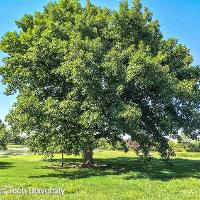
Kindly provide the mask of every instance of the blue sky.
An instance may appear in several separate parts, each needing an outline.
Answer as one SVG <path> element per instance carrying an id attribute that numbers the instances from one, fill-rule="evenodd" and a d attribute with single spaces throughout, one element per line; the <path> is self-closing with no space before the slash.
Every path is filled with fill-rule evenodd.
<path id="1" fill-rule="evenodd" d="M 154 18 L 158 19 L 160 23 L 162 32 L 165 38 L 173 37 L 178 38 L 180 42 L 186 45 L 190 49 L 192 54 L 194 58 L 194 64 L 200 64 L 200 11 L 200 0 L 141 0 L 143 4 L 149 8 L 154 14 Z M 44 5 L 51 1 L 49 0 L 0 0 L 0 37 L 4 35 L 7 31 L 11 31 L 16 30 L 15 20 L 20 19 L 24 14 L 31 13 L 35 11 L 42 11 Z M 5 116 L 9 111 L 15 100 L 15 96 L 10 96 L 8 97 L 3 94 L 5 87 L 0 83 L 0 119 L 4 119 Z M 114 9 L 118 9 L 119 0 L 92 0 L 92 2 L 100 6 L 104 7 L 108 7 Z M 81 0 L 81 3 L 85 4 L 85 0 Z M 4 54 L 0 53 L 0 60 L 3 55 Z"/>

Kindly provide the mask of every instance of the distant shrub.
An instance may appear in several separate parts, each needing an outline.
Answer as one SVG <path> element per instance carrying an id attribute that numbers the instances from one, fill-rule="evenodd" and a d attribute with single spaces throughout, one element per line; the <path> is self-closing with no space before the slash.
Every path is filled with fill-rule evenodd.
<path id="1" fill-rule="evenodd" d="M 118 142 L 114 145 L 114 149 L 118 150 L 122 150 L 126 152 L 129 150 L 128 145 L 125 141 L 116 141 Z"/>
<path id="2" fill-rule="evenodd" d="M 189 142 L 191 143 L 187 144 L 188 152 L 200 152 L 200 141 L 192 141 L 194 142 Z"/>
<path id="3" fill-rule="evenodd" d="M 105 138 L 101 138 L 96 142 L 95 147 L 99 149 L 113 150 L 114 149 L 111 144 L 109 144 L 107 140 Z"/>
<path id="4" fill-rule="evenodd" d="M 122 150 L 127 152 L 128 151 L 128 147 L 126 142 L 122 140 L 123 141 L 118 141 L 114 144 L 110 144 L 105 138 L 100 138 L 102 139 L 99 139 L 96 143 L 95 147 L 99 149 L 114 150 Z"/>
<path id="5" fill-rule="evenodd" d="M 169 141 L 168 143 L 171 149 L 175 152 L 186 152 L 188 150 L 183 144 L 172 142 L 174 141 Z"/>
<path id="6" fill-rule="evenodd" d="M 0 150 L 5 150 L 7 147 L 8 138 L 7 137 L 7 133 L 5 125 L 1 122 L 1 119 L 0 121 Z"/>
<path id="7" fill-rule="evenodd" d="M 7 147 L 7 140 L 6 136 L 0 133 L 0 150 L 5 150 Z"/>
<path id="8" fill-rule="evenodd" d="M 126 142 L 128 148 L 132 150 L 137 154 L 135 155 L 139 155 L 141 149 L 140 148 L 140 144 L 138 142 L 134 141 L 131 139 L 127 139 Z"/>
<path id="9" fill-rule="evenodd" d="M 15 135 L 10 138 L 10 142 L 17 144 L 25 144 L 25 138 L 20 136 L 21 135 Z"/>

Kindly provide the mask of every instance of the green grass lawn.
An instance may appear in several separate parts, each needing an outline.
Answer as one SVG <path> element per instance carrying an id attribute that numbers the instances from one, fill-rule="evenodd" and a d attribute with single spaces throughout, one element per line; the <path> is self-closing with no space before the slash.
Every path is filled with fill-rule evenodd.
<path id="1" fill-rule="evenodd" d="M 110 151 L 106 152 L 97 152 L 94 154 L 96 163 L 107 164 L 108 167 L 91 169 L 75 168 L 67 168 L 63 169 L 57 164 L 60 164 L 59 155 L 58 155 L 51 161 L 44 161 L 41 156 L 30 155 L 22 156 L 16 156 L 0 157 L 0 188 L 62 188 L 66 190 L 64 196 L 58 195 L 32 195 L 28 194 L 20 195 L 16 195 L 8 194 L 0 195 L 0 199 L 22 199 L 26 200 L 33 199 L 45 199 L 52 200 L 56 199 L 77 200 L 82 199 L 101 200 L 121 200 L 131 199 L 144 200 L 199 200 L 200 198 L 200 154 L 196 154 L 196 157 L 188 157 L 191 155 L 184 152 L 183 156 L 178 154 L 178 157 L 174 158 L 168 163 L 161 160 L 158 156 L 154 156 L 151 162 L 145 162 L 136 157 L 132 152 L 126 153 L 118 151 Z M 70 165 L 80 163 L 81 161 L 80 157 L 68 156 L 65 157 L 65 162 Z"/>

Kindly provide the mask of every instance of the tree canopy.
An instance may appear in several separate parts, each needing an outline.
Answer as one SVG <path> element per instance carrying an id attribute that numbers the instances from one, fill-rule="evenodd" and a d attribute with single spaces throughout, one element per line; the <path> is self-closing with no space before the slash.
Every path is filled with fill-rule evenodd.
<path id="1" fill-rule="evenodd" d="M 121 2 L 119 10 L 112 10 L 95 6 L 88 1 L 85 7 L 81 6 L 78 0 L 62 0 L 58 2 L 50 3 L 45 7 L 43 12 L 37 12 L 33 15 L 26 15 L 16 23 L 20 31 L 9 32 L 4 35 L 0 43 L 0 49 L 7 54 L 0 72 L 3 78 L 2 82 L 7 85 L 6 94 L 18 93 L 17 100 L 6 119 L 12 127 L 20 132 L 26 132 L 29 136 L 31 149 L 42 153 L 50 153 L 56 149 L 61 149 L 66 153 L 79 153 L 86 146 L 91 146 L 98 138 L 105 138 L 112 143 L 122 139 L 123 135 L 128 134 L 139 143 L 145 153 L 153 146 L 156 146 L 162 156 L 166 157 L 168 148 L 167 137 L 171 134 L 177 134 L 180 129 L 190 136 L 195 137 L 199 132 L 199 104 L 200 94 L 199 87 L 200 69 L 192 64 L 193 59 L 188 49 L 173 38 L 165 40 L 161 34 L 158 21 L 152 19 L 152 14 L 147 8 L 143 8 L 139 0 L 134 0 L 131 8 L 127 1 Z"/>

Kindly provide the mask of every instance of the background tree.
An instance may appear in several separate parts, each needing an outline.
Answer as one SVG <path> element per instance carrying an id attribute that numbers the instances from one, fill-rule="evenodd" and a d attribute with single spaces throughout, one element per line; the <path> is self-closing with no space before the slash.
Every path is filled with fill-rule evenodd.
<path id="1" fill-rule="evenodd" d="M 173 39 L 164 40 L 157 21 L 152 20 L 152 14 L 147 8 L 143 9 L 139 0 L 133 0 L 133 7 L 129 8 L 127 1 L 121 2 L 119 12 L 95 6 L 88 1 L 85 7 L 81 6 L 78 0 L 61 0 L 57 2 L 48 4 L 42 13 L 36 13 L 32 15 L 26 15 L 20 20 L 16 22 L 21 31 L 15 32 L 9 32 L 4 35 L 1 41 L 0 48 L 8 55 L 4 60 L 4 64 L 1 69 L 2 82 L 8 86 L 5 92 L 8 96 L 18 91 L 17 100 L 7 119 L 10 125 L 21 132 L 26 132 L 29 138 L 31 149 L 37 152 L 48 154 L 53 154 L 55 149 L 69 154 L 78 153 L 83 149 L 84 157 L 84 165 L 93 165 L 92 151 L 94 142 L 100 138 L 105 138 L 110 142 L 114 144 L 127 133 L 138 143 L 146 156 L 152 146 L 156 146 L 163 157 L 169 158 L 169 146 L 166 136 L 177 133 L 180 128 L 190 136 L 197 136 L 199 129 L 199 83 L 200 71 L 198 67 L 192 66 L 192 56 L 187 48 Z"/>
<path id="2" fill-rule="evenodd" d="M 7 139 L 6 128 L 4 124 L 3 124 L 1 120 L 0 121 L 0 147 L 1 151 L 3 148 L 3 150 L 6 149 L 7 145 Z"/>

